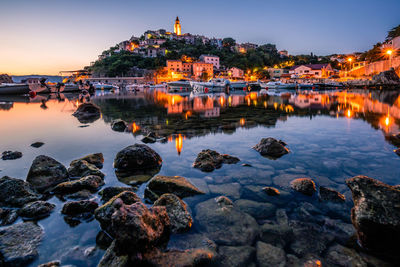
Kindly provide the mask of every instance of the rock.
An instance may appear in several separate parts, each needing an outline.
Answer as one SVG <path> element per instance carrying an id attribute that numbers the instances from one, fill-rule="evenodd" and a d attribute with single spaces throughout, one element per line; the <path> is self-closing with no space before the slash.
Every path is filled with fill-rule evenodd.
<path id="1" fill-rule="evenodd" d="M 128 123 L 120 119 L 116 119 L 111 122 L 111 129 L 114 131 L 120 132 L 124 132 L 128 127 Z"/>
<path id="2" fill-rule="evenodd" d="M 81 190 L 71 194 L 67 194 L 63 196 L 68 199 L 79 200 L 90 199 L 92 196 L 92 192 L 89 192 L 91 191 L 84 189 L 86 190 Z"/>
<path id="3" fill-rule="evenodd" d="M 260 219 L 267 218 L 274 214 L 276 209 L 275 205 L 269 203 L 265 203 L 253 201 L 251 200 L 241 199 L 234 202 L 234 205 L 238 207 L 240 210 L 249 214 L 253 217 L 257 219 Z"/>
<path id="4" fill-rule="evenodd" d="M 22 157 L 22 153 L 17 151 L 4 151 L 2 154 L 2 159 L 5 160 L 14 160 Z"/>
<path id="5" fill-rule="evenodd" d="M 335 245 L 331 247 L 330 247 L 328 251 L 326 256 L 326 260 L 331 264 L 335 266 L 346 267 L 368 267 L 367 263 L 363 261 L 361 257 L 355 250 L 344 247 L 340 245 Z"/>
<path id="6" fill-rule="evenodd" d="M 20 223 L 0 229 L 0 261 L 3 266 L 23 266 L 27 265 L 32 261 L 38 256 L 38 247 L 43 237 L 44 233 L 43 229 L 39 226 L 31 222 L 26 222 L 24 223 Z"/>
<path id="7" fill-rule="evenodd" d="M 32 164 L 28 173 L 26 181 L 32 185 L 37 191 L 42 192 L 46 192 L 48 191 L 58 184 L 67 181 L 69 177 L 67 170 L 64 165 L 63 165 L 54 159 L 48 156 L 40 155 L 35 158 Z"/>
<path id="8" fill-rule="evenodd" d="M 38 265 L 38 267 L 59 267 L 61 264 L 61 262 L 57 260 L 58 261 L 53 261 L 45 263 Z"/>
<path id="9" fill-rule="evenodd" d="M 312 196 L 316 190 L 315 183 L 309 178 L 300 178 L 293 180 L 290 184 L 290 185 L 292 189 L 301 193 L 308 196 Z"/>
<path id="10" fill-rule="evenodd" d="M 76 117 L 81 123 L 90 123 L 95 121 L 100 118 L 101 112 L 100 108 L 97 106 L 91 103 L 82 103 L 72 115 Z"/>
<path id="11" fill-rule="evenodd" d="M 345 202 L 345 196 L 342 194 L 332 189 L 326 187 L 320 186 L 319 192 L 320 196 L 319 197 L 321 201 L 342 202 Z"/>
<path id="12" fill-rule="evenodd" d="M 121 199 L 121 200 L 124 204 L 129 205 L 137 202 L 141 202 L 140 198 L 133 192 L 128 191 L 124 191 L 119 194 L 113 197 L 106 203 L 95 210 L 95 217 L 100 223 L 102 228 L 110 232 L 111 234 L 111 228 L 110 230 L 111 222 L 111 218 L 113 214 L 117 209 L 114 203 L 117 199 Z"/>
<path id="13" fill-rule="evenodd" d="M 157 173 L 161 167 L 162 163 L 162 160 L 159 154 L 152 149 L 146 145 L 142 144 L 136 144 L 127 147 L 122 150 L 118 152 L 114 160 L 114 166 L 116 169 L 117 176 L 125 177 L 136 174 L 148 173 L 153 174 Z"/>
<path id="14" fill-rule="evenodd" d="M 202 248 L 217 252 L 217 246 L 214 241 L 210 240 L 206 235 L 197 233 L 186 233 L 188 234 L 180 235 L 174 235 L 174 237 L 168 242 L 168 246 L 167 249 L 183 250 L 193 248 Z"/>
<path id="15" fill-rule="evenodd" d="M 240 197 L 240 189 L 241 187 L 239 183 L 222 183 L 224 184 L 220 184 L 214 185 L 212 184 L 208 185 L 209 189 L 212 194 L 223 195 L 230 197 L 234 199 L 239 199 Z"/>
<path id="16" fill-rule="evenodd" d="M 189 230 L 192 225 L 192 218 L 190 214 L 187 209 L 187 205 L 178 197 L 176 195 L 167 193 L 163 195 L 155 201 L 153 206 L 164 206 L 168 214 L 171 226 L 171 233 L 180 233 Z"/>
<path id="17" fill-rule="evenodd" d="M 276 220 L 278 224 L 284 225 L 288 225 L 288 216 L 285 209 L 278 209 L 276 212 Z"/>
<path id="18" fill-rule="evenodd" d="M 400 148 L 393 151 L 396 153 L 399 157 L 400 155 Z"/>
<path id="19" fill-rule="evenodd" d="M 121 199 L 118 199 L 113 203 L 117 210 L 112 214 L 112 221 L 111 228 L 115 238 L 117 247 L 122 251 L 146 251 L 155 247 L 166 245 L 169 239 L 170 233 L 170 221 L 165 207 L 155 206 L 149 209 L 141 202 L 137 202 L 130 205 L 125 205 Z"/>
<path id="20" fill-rule="evenodd" d="M 75 193 L 82 190 L 88 190 L 92 192 L 96 192 L 104 183 L 103 179 L 99 176 L 93 175 L 89 175 L 77 180 L 71 181 L 58 184 L 53 190 L 54 193 L 63 195 L 66 194 L 70 194 Z"/>
<path id="21" fill-rule="evenodd" d="M 91 164 L 84 160 L 75 160 L 73 161 L 72 161 L 68 170 L 70 177 L 83 177 L 87 176 L 92 175 L 98 176 L 103 178 L 105 176 L 95 165 Z"/>
<path id="22" fill-rule="evenodd" d="M 35 142 L 33 143 L 29 146 L 36 148 L 38 148 L 44 145 L 44 143 L 42 142 Z"/>
<path id="23" fill-rule="evenodd" d="M 141 139 L 142 142 L 145 143 L 155 143 L 157 140 L 157 138 L 154 133 L 150 133 L 148 134 Z"/>
<path id="24" fill-rule="evenodd" d="M 221 168 L 222 164 L 234 164 L 240 161 L 240 159 L 226 154 L 219 154 L 218 152 L 208 149 L 206 150 L 202 150 L 197 156 L 194 163 L 193 162 L 193 167 L 201 170 L 206 172 L 210 172 L 214 170 L 215 169 Z"/>
<path id="25" fill-rule="evenodd" d="M 286 191 L 281 191 L 279 196 L 271 196 L 267 195 L 261 186 L 253 185 L 250 185 L 242 187 L 241 192 L 241 198 L 243 199 L 247 199 L 256 201 L 261 202 L 265 202 L 272 203 L 278 205 L 286 205 L 293 197 L 293 195 Z"/>
<path id="26" fill-rule="evenodd" d="M 64 205 L 61 212 L 62 214 L 74 216 L 77 215 L 84 213 L 94 213 L 94 212 L 98 206 L 98 205 L 95 201 L 89 200 L 81 200 L 79 201 L 70 201 L 64 204 Z"/>
<path id="27" fill-rule="evenodd" d="M 259 152 L 262 156 L 265 156 L 270 157 L 274 159 L 278 158 L 290 152 L 288 148 L 286 148 L 286 143 L 280 140 L 277 140 L 273 138 L 269 137 L 270 138 L 264 138 L 255 146 L 252 148 Z"/>
<path id="28" fill-rule="evenodd" d="M 372 77 L 372 81 L 374 84 L 381 85 L 396 85 L 400 84 L 400 79 L 399 77 L 393 68 L 389 69 L 391 70 L 384 71 Z"/>
<path id="29" fill-rule="evenodd" d="M 266 267 L 275 266 L 284 267 L 286 263 L 286 259 L 284 250 L 281 248 L 276 247 L 269 244 L 263 243 L 265 242 L 258 241 L 256 245 L 256 253 L 258 266 L 262 267 Z"/>
<path id="30" fill-rule="evenodd" d="M 105 202 L 107 202 L 112 198 L 117 195 L 125 191 L 135 192 L 135 188 L 129 187 L 107 187 L 100 191 L 99 194 L 101 196 L 101 200 Z"/>
<path id="31" fill-rule="evenodd" d="M 357 176 L 346 180 L 346 184 L 350 189 L 352 193 L 354 205 L 351 211 L 351 219 L 353 224 L 357 231 L 358 240 L 362 246 L 377 253 L 381 253 L 392 258 L 400 259 L 400 247 L 397 242 L 400 238 L 400 188 L 385 184 L 377 180 L 364 176 Z"/>
<path id="32" fill-rule="evenodd" d="M 267 195 L 272 196 L 276 196 L 280 195 L 280 194 L 279 190 L 273 187 L 265 187 L 262 189 Z"/>
<path id="33" fill-rule="evenodd" d="M 182 251 L 175 250 L 171 250 L 166 252 L 162 252 L 158 250 L 148 252 L 143 255 L 143 259 L 140 259 L 130 266 L 164 266 L 185 267 L 208 266 L 212 265 L 214 262 L 216 257 L 213 251 L 205 249 L 197 248 L 195 249 L 190 249 Z"/>
<path id="34" fill-rule="evenodd" d="M 47 202 L 45 201 L 34 201 L 36 202 L 31 202 L 24 205 L 18 212 L 18 214 L 22 217 L 34 219 L 37 219 L 42 218 L 48 216 L 52 212 L 55 207 L 55 205 Z"/>
<path id="35" fill-rule="evenodd" d="M 223 200 L 226 198 L 218 198 L 219 202 L 215 199 L 210 199 L 204 202 L 197 204 L 195 208 L 196 212 L 196 223 L 199 227 L 200 231 L 206 233 L 209 238 L 220 245 L 238 246 L 245 245 L 251 245 L 255 239 L 259 232 L 259 228 L 255 219 L 248 214 L 241 211 L 233 205 L 225 204 L 230 202 Z"/>
<path id="36" fill-rule="evenodd" d="M 179 176 L 163 176 L 159 175 L 152 178 L 149 182 L 146 188 L 145 193 L 145 197 L 146 197 L 154 201 L 161 195 L 166 193 L 170 193 L 174 194 L 180 198 L 192 196 L 199 194 L 205 194 L 187 180 L 186 178 Z"/>
<path id="37" fill-rule="evenodd" d="M 103 167 L 104 159 L 103 154 L 101 153 L 93 153 L 95 154 L 90 154 L 79 159 L 75 160 L 71 162 L 71 165 L 77 161 L 83 160 L 89 163 L 90 164 L 94 165 L 98 168 L 100 169 Z"/>
<path id="38" fill-rule="evenodd" d="M 220 261 L 219 266 L 230 267 L 235 267 L 248 266 L 248 264 L 253 260 L 256 251 L 254 247 L 248 246 L 220 246 L 219 249 L 219 253 Z"/>
<path id="39" fill-rule="evenodd" d="M 38 200 L 42 197 L 38 194 L 31 188 L 30 184 L 22 180 L 5 176 L 0 179 L 0 202 L 6 205 L 20 207 L 27 203 Z"/>
<path id="40" fill-rule="evenodd" d="M 291 228 L 286 224 L 271 224 L 267 223 L 263 225 L 262 225 L 260 229 L 261 229 L 260 240 L 264 242 L 280 248 L 285 248 L 286 245 L 290 243 L 293 237 L 293 232 Z"/>
<path id="41" fill-rule="evenodd" d="M 17 220 L 18 216 L 17 210 L 14 209 L 0 208 L 0 226 L 4 226 L 9 225 L 13 223 Z"/>
<path id="42" fill-rule="evenodd" d="M 293 241 L 290 245 L 290 249 L 294 252 L 295 255 L 302 257 L 309 253 L 313 253 L 319 255 L 327 249 L 328 244 L 334 240 L 334 236 L 328 233 L 324 232 L 323 228 L 317 224 L 309 223 L 310 222 L 291 221 L 288 225 L 292 228 L 293 234 Z"/>
<path id="43" fill-rule="evenodd" d="M 111 267 L 109 266 L 116 267 L 125 267 L 129 266 L 128 261 L 129 263 L 129 256 L 127 255 L 118 255 L 115 251 L 115 246 L 116 241 L 114 240 L 111 245 L 110 245 L 101 259 L 97 267 Z"/>

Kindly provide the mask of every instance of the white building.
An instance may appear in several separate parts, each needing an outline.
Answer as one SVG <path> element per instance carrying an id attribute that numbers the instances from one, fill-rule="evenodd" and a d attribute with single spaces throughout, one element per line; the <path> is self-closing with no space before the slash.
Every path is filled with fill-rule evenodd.
<path id="1" fill-rule="evenodd" d="M 290 69 L 289 74 L 298 76 L 299 77 L 307 77 L 320 78 L 324 78 L 328 77 L 333 74 L 333 70 L 330 64 L 328 63 L 326 64 L 312 64 L 295 66 Z"/>
<path id="2" fill-rule="evenodd" d="M 219 69 L 220 67 L 220 60 L 218 56 L 212 55 L 204 55 L 204 54 L 199 57 L 200 61 L 207 63 L 213 64 L 213 65 L 215 69 Z"/>

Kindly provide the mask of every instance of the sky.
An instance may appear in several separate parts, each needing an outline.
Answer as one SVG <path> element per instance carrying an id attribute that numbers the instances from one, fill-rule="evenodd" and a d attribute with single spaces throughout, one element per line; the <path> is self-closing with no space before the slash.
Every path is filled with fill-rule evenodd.
<path id="1" fill-rule="evenodd" d="M 326 55 L 336 53 L 349 53 L 368 50 L 372 45 L 385 39 L 388 30 L 400 24 L 400 0 L 287 0 L 283 1 L 277 0 L 196 0 L 172 1 L 160 0 L 83 0 L 1 0 L 0 11 L 0 73 L 7 73 L 11 75 L 38 74 L 56 75 L 59 71 L 80 69 L 94 61 L 101 52 L 122 41 L 129 39 L 132 35 L 139 36 L 148 29 L 165 29 L 173 32 L 173 24 L 176 16 L 180 17 L 183 33 L 201 34 L 210 37 L 232 37 L 238 42 L 250 42 L 259 44 L 272 43 L 276 44 L 278 50 L 286 49 L 291 54 L 309 54 Z"/>

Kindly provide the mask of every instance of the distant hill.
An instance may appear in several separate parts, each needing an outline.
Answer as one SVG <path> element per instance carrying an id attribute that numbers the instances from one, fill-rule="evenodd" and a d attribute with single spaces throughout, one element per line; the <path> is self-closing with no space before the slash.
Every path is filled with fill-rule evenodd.
<path id="1" fill-rule="evenodd" d="M 42 78 L 42 77 L 46 78 L 48 82 L 62 82 L 62 78 L 63 79 L 61 76 L 57 76 L 41 75 L 24 75 L 22 76 L 12 76 L 13 81 L 16 83 L 18 83 L 25 79 L 30 78 Z"/>

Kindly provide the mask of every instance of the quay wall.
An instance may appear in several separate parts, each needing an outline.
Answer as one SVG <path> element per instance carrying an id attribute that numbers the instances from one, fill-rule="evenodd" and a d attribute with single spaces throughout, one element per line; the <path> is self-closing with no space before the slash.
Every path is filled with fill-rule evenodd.
<path id="1" fill-rule="evenodd" d="M 349 76 L 357 77 L 366 76 L 371 76 L 390 69 L 392 66 L 395 70 L 396 69 L 400 67 L 400 55 L 399 57 L 395 57 L 390 60 L 385 60 L 374 62 L 359 68 L 351 70 L 349 73 Z"/>

